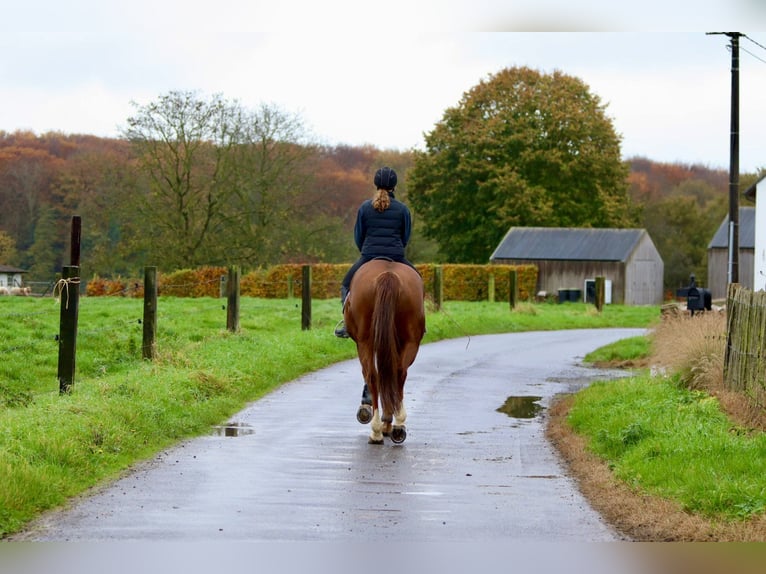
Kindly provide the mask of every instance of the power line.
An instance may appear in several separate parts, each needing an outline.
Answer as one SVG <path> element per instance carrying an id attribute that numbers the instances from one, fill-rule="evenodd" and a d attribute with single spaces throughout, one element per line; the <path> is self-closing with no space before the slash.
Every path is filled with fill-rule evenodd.
<path id="1" fill-rule="evenodd" d="M 764 63 L 766 63 L 766 59 L 760 57 L 755 54 L 747 49 L 740 46 L 740 49 L 754 58 Z"/>
<path id="2" fill-rule="evenodd" d="M 765 46 L 754 40 L 748 36 L 747 35 L 743 35 L 743 37 L 747 39 L 751 42 L 755 44 L 759 47 L 765 50 L 766 50 L 766 46 Z"/>

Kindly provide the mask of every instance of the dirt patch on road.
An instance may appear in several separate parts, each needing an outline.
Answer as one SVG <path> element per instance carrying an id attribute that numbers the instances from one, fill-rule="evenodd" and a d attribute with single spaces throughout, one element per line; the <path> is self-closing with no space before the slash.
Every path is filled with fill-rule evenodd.
<path id="1" fill-rule="evenodd" d="M 677 503 L 636 491 L 614 477 L 607 465 L 587 449 L 587 443 L 585 438 L 573 432 L 566 420 L 572 401 L 572 396 L 564 396 L 556 400 L 548 412 L 547 436 L 564 460 L 571 474 L 576 480 L 582 493 L 602 516 L 629 540 L 658 542 L 663 541 L 756 541 L 761 542 L 766 541 L 766 517 L 759 517 L 746 522 L 728 523 L 717 523 L 684 511 Z M 742 409 L 742 405 L 730 405 L 728 409 Z"/>

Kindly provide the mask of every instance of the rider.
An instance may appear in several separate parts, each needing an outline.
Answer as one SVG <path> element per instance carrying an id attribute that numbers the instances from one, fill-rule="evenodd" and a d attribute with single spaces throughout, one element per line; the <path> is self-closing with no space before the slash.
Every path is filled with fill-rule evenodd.
<path id="1" fill-rule="evenodd" d="M 405 257 L 405 248 L 409 242 L 411 231 L 411 215 L 407 206 L 395 198 L 395 187 L 397 183 L 397 174 L 391 167 L 382 167 L 374 174 L 374 184 L 377 191 L 375 197 L 367 200 L 359 207 L 354 232 L 354 238 L 361 255 L 345 275 L 341 287 L 341 300 L 344 305 L 353 275 L 364 263 L 376 258 L 385 258 L 414 267 Z M 335 329 L 335 335 L 342 338 L 349 338 L 344 323 Z"/>

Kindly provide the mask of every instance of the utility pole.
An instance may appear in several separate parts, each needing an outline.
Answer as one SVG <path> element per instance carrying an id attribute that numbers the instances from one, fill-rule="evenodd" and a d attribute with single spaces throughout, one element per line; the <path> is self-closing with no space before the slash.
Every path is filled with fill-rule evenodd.
<path id="1" fill-rule="evenodd" d="M 728 283 L 739 283 L 739 277 L 739 139 L 739 38 L 745 34 L 738 32 L 714 32 L 707 34 L 719 35 L 723 34 L 729 37 L 731 41 L 731 54 L 732 58 L 731 71 L 731 119 L 730 142 L 729 191 L 729 250 Z"/>

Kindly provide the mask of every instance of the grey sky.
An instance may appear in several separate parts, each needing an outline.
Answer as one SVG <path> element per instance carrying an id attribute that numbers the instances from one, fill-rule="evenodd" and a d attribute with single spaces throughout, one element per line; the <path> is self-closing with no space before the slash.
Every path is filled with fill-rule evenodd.
<path id="1" fill-rule="evenodd" d="M 130 101 L 146 104 L 169 90 L 196 90 L 204 94 L 219 93 L 253 108 L 266 102 L 301 115 L 314 137 L 324 143 L 371 144 L 381 148 L 405 149 L 423 146 L 423 133 L 431 130 L 446 108 L 456 105 L 465 91 L 506 66 L 524 65 L 547 72 L 557 69 L 582 79 L 602 100 L 623 139 L 623 156 L 641 155 L 658 161 L 696 163 L 728 169 L 729 151 L 731 57 L 726 36 L 708 36 L 704 32 L 737 30 L 748 35 L 742 42 L 740 83 L 740 165 L 744 172 L 766 166 L 766 146 L 761 144 L 766 127 L 766 52 L 766 12 L 755 0 L 622 3 L 617 13 L 612 2 L 563 3 L 558 0 L 472 0 L 389 0 L 385 6 L 342 0 L 304 2 L 140 0 L 111 2 L 79 0 L 69 2 L 33 1 L 5 7 L 0 30 L 0 130 L 25 129 L 116 136 L 133 110 Z"/>

